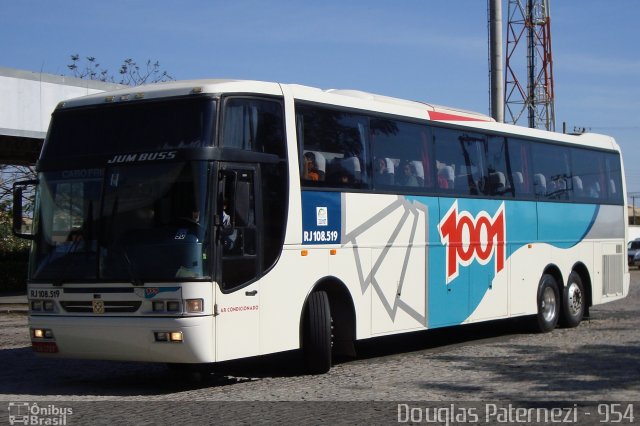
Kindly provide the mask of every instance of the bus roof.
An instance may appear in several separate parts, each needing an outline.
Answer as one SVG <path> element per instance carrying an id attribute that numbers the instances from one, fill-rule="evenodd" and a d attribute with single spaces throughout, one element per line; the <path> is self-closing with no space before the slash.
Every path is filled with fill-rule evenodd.
<path id="1" fill-rule="evenodd" d="M 205 93 L 217 94 L 228 93 L 255 93 L 276 96 L 288 95 L 299 100 L 377 112 L 387 114 L 446 123 L 500 133 L 540 139 L 548 139 L 554 141 L 619 151 L 619 147 L 612 137 L 591 133 L 586 133 L 579 135 L 572 135 L 546 131 L 497 122 L 489 116 L 479 113 L 417 101 L 408 100 L 355 90 L 322 89 L 296 84 L 283 84 L 263 81 L 224 79 L 172 81 L 132 87 L 76 98 L 62 102 L 59 106 L 69 107 L 86 106 L 99 104 L 124 102 L 137 99 L 156 99 Z"/>

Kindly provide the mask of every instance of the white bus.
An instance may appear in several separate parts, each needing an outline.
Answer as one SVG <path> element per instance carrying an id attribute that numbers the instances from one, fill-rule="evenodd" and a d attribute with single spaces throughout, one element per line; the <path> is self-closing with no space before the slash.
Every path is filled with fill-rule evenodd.
<path id="1" fill-rule="evenodd" d="M 574 136 L 499 124 L 484 115 L 359 92 L 250 81 L 211 80 L 163 83 L 65 101 L 56 108 L 37 166 L 37 182 L 22 182 L 15 187 L 14 233 L 33 239 L 29 269 L 30 330 L 33 349 L 44 356 L 199 364 L 302 349 L 310 372 L 327 372 L 334 354 L 354 354 L 354 341 L 385 335 L 529 315 L 542 333 L 558 325 L 577 326 L 593 305 L 624 298 L 629 288 L 626 248 L 625 183 L 619 147 L 612 138 L 593 134 Z M 20 195 L 34 184 L 37 190 L 33 233 L 22 234 Z"/>

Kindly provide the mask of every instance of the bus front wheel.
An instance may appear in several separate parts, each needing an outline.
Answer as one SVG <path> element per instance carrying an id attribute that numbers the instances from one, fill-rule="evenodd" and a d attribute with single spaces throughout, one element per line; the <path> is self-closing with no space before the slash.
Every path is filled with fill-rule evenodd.
<path id="1" fill-rule="evenodd" d="M 585 310 L 585 293 L 581 278 L 579 274 L 574 271 L 569 275 L 567 286 L 564 289 L 562 301 L 562 315 L 561 322 L 562 326 L 570 328 L 578 326 L 583 318 Z"/>
<path id="2" fill-rule="evenodd" d="M 328 372 L 331 366 L 331 355 L 332 351 L 331 342 L 331 317 L 329 299 L 327 293 L 323 291 L 317 291 L 310 294 L 307 304 L 304 319 L 303 350 L 307 371 L 313 374 L 320 374 Z"/>
<path id="3" fill-rule="evenodd" d="M 554 277 L 549 274 L 544 274 L 541 278 L 538 289 L 537 298 L 537 304 L 536 327 L 537 331 L 544 333 L 552 331 L 558 323 L 560 311 L 560 302 L 558 286 Z"/>

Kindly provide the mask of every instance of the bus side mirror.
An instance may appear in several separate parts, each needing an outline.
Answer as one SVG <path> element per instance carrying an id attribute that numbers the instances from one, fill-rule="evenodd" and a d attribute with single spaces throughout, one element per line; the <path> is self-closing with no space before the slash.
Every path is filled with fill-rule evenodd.
<path id="1" fill-rule="evenodd" d="M 27 181 L 14 182 L 13 189 L 12 233 L 17 237 L 34 240 L 35 236 L 35 230 L 33 227 L 33 210 L 35 189 L 38 183 L 36 180 L 31 180 Z M 31 207 L 30 214 L 25 215 L 25 201 L 27 201 L 27 206 Z"/>

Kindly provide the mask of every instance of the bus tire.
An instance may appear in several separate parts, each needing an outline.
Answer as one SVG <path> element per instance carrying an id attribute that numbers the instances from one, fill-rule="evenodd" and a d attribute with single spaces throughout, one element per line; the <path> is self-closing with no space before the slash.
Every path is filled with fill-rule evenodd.
<path id="1" fill-rule="evenodd" d="M 326 292 L 322 291 L 315 291 L 310 294 L 306 308 L 304 321 L 303 350 L 306 368 L 309 373 L 314 374 L 320 374 L 328 372 L 331 367 L 331 355 L 332 351 L 331 342 L 331 319 L 329 299 Z"/>
<path id="2" fill-rule="evenodd" d="M 569 276 L 567 286 L 564 288 L 562 302 L 562 309 L 561 324 L 563 327 L 572 328 L 578 326 L 584 317 L 585 309 L 585 300 L 586 302 L 584 287 L 580 275 L 573 270 Z"/>
<path id="3" fill-rule="evenodd" d="M 543 274 L 540 280 L 537 295 L 537 312 L 535 325 L 538 332 L 544 333 L 552 331 L 557 325 L 560 314 L 560 302 L 558 286 L 555 278 L 549 274 Z"/>

